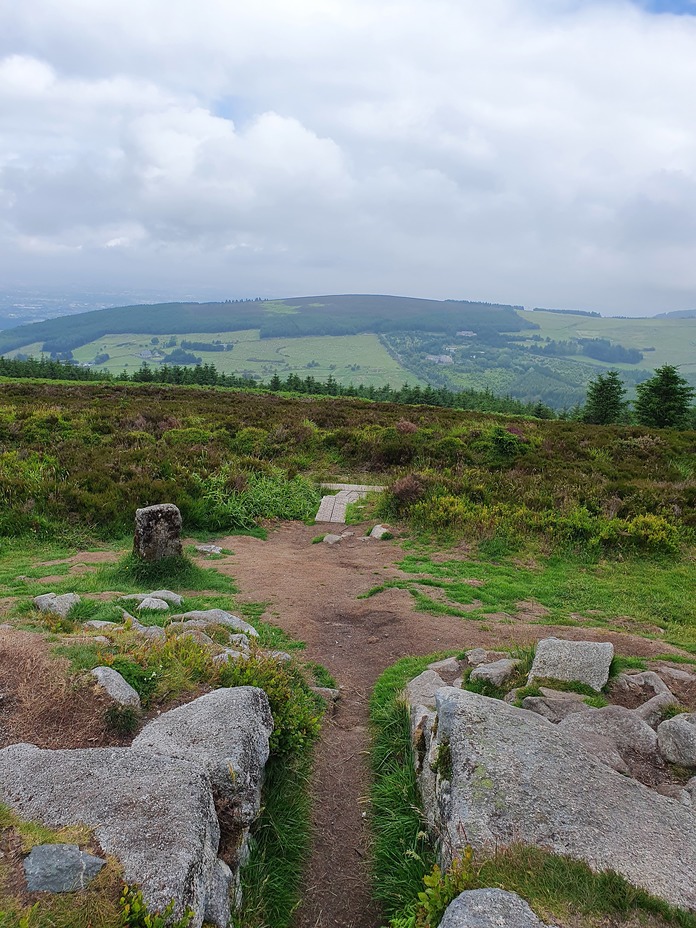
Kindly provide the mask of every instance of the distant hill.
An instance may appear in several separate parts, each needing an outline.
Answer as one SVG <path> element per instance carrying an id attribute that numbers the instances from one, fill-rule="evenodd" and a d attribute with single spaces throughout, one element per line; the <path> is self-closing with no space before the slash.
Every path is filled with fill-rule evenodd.
<path id="1" fill-rule="evenodd" d="M 451 335 L 463 328 L 482 333 L 519 332 L 535 325 L 520 317 L 513 306 L 462 301 L 440 301 L 381 295 L 331 295 L 302 297 L 273 301 L 250 301 L 206 303 L 171 303 L 118 307 L 74 315 L 21 326 L 0 333 L 0 354 L 39 343 L 46 352 L 67 352 L 109 334 L 179 334 L 259 329 L 261 338 L 329 335 L 352 335 L 364 332 L 383 333 L 402 331 L 433 331 Z"/>
<path id="2" fill-rule="evenodd" d="M 653 318 L 661 319 L 662 318 L 684 318 L 688 319 L 692 318 L 696 318 L 696 309 L 675 311 L 655 315 Z"/>
<path id="3" fill-rule="evenodd" d="M 293 375 L 370 388 L 415 386 L 490 392 L 532 404 L 541 403 L 559 410 L 584 402 L 588 380 L 610 367 L 618 367 L 631 396 L 654 369 L 666 363 L 679 365 L 681 374 L 696 386 L 696 312 L 683 311 L 652 318 L 603 317 L 586 311 L 524 310 L 513 305 L 453 300 L 439 301 L 387 295 L 347 294 L 216 302 L 175 302 L 115 307 L 54 318 L 0 332 L 0 355 L 48 356 L 116 374 L 137 371 L 143 363 L 155 368 L 174 363 L 213 365 L 219 373 L 260 381 Z"/>

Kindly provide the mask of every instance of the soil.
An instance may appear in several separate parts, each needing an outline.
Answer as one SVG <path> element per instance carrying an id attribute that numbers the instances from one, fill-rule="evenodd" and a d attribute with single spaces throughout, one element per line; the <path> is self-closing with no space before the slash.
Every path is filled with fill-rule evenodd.
<path id="1" fill-rule="evenodd" d="M 240 588 L 239 600 L 268 603 L 265 618 L 306 643 L 306 658 L 325 665 L 339 683 L 342 694 L 332 717 L 327 716 L 317 751 L 312 785 L 313 805 L 313 848 L 305 881 L 303 900 L 296 918 L 296 928 L 377 928 L 383 922 L 370 894 L 369 837 L 366 820 L 369 789 L 369 763 L 368 699 L 381 671 L 403 656 L 479 646 L 490 648 L 529 644 L 555 634 L 567 638 L 612 641 L 618 653 L 647 657 L 669 650 L 664 643 L 598 629 L 534 624 L 531 609 L 513 622 L 504 614 L 490 616 L 483 621 L 417 613 L 410 593 L 393 588 L 366 600 L 357 597 L 386 580 L 405 577 L 393 564 L 403 555 L 396 541 L 361 540 L 363 531 L 360 526 L 352 527 L 356 534 L 337 545 L 313 544 L 318 529 L 291 522 L 270 532 L 267 541 L 235 535 L 215 542 L 235 554 L 215 561 L 215 568 L 233 577 Z M 450 553 L 446 559 L 466 558 L 466 550 Z"/>
<path id="2" fill-rule="evenodd" d="M 51 656 L 51 646 L 42 635 L 8 628 L 0 629 L 0 748 L 12 743 L 27 742 L 42 748 L 83 748 L 121 745 L 129 741 L 111 733 L 106 723 L 106 714 L 111 702 L 86 681 L 71 679 L 68 661 Z"/>

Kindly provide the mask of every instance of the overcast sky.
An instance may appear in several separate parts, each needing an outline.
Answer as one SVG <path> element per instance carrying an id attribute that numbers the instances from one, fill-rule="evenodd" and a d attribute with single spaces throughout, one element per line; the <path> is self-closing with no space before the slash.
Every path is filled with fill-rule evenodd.
<path id="1" fill-rule="evenodd" d="M 121 0 L 0 0 L 0 285 L 165 287 L 184 293 L 279 296 L 342 292 L 384 292 L 428 297 L 476 299 L 637 315 L 696 307 L 696 14 L 695 2 L 596 0 Z"/>

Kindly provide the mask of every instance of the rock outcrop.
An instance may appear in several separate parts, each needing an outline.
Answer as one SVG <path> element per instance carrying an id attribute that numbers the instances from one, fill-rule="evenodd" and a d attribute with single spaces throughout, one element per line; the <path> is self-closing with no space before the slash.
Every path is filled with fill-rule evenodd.
<path id="1" fill-rule="evenodd" d="M 273 730 L 273 721 L 267 695 L 257 687 L 243 686 L 217 689 L 191 702 L 166 712 L 146 725 L 132 743 L 133 750 L 175 758 L 200 764 L 208 772 L 217 799 L 223 801 L 239 823 L 248 827 L 258 815 L 264 768 L 269 754 L 269 738 Z"/>
<path id="2" fill-rule="evenodd" d="M 127 881 L 140 885 L 149 906 L 162 910 L 173 899 L 179 914 L 189 906 L 197 913 L 191 925 L 200 928 L 210 897 L 220 833 L 208 775 L 199 765 L 171 757 L 129 749 L 43 750 L 28 744 L 14 744 L 0 751 L 0 799 L 22 817 L 38 820 L 51 828 L 80 823 L 92 828 L 103 850 L 119 858 Z"/>
<path id="3" fill-rule="evenodd" d="M 631 882 L 677 906 L 696 909 L 696 834 L 692 809 L 619 774 L 588 754 L 575 738 L 534 713 L 508 706 L 505 702 L 450 687 L 437 690 L 435 713 L 413 708 L 414 751 L 426 815 L 433 832 L 442 836 L 441 853 L 445 864 L 467 845 L 486 851 L 520 841 L 586 861 L 593 869 L 615 869 Z M 597 711 L 586 714 L 594 720 Z"/>

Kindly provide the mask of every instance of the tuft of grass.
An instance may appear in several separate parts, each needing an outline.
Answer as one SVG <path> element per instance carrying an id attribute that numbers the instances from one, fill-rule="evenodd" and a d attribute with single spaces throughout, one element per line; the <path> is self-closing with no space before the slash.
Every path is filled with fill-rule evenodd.
<path id="1" fill-rule="evenodd" d="M 338 688 L 337 682 L 330 672 L 322 665 L 318 663 L 311 662 L 305 664 L 306 669 L 311 673 L 315 685 L 322 687 L 334 689 Z"/>
<path id="2" fill-rule="evenodd" d="M 324 538 L 326 537 L 326 533 L 325 533 L 313 537 L 311 543 L 313 544 L 317 544 L 323 542 Z"/>
<path id="3" fill-rule="evenodd" d="M 203 568 L 196 565 L 187 556 L 165 558 L 156 562 L 147 562 L 130 553 L 123 558 L 118 564 L 100 569 L 98 578 L 103 588 L 132 588 L 140 591 L 145 588 L 163 587 L 190 590 L 211 590 L 234 593 L 236 588 L 231 580 L 212 568 Z"/>
<path id="4" fill-rule="evenodd" d="M 371 764 L 373 779 L 370 795 L 370 821 L 373 833 L 372 866 L 374 893 L 387 917 L 393 917 L 409 903 L 415 903 L 424 877 L 435 865 L 435 850 L 426 832 L 425 820 L 421 810 L 411 746 L 409 710 L 400 695 L 407 683 L 426 668 L 428 664 L 451 653 L 447 652 L 426 657 L 404 658 L 385 671 L 377 681 L 370 700 L 370 721 L 372 737 Z"/>
<path id="5" fill-rule="evenodd" d="M 313 753 L 310 745 L 288 758 L 273 758 L 267 766 L 261 815 L 254 829 L 249 860 L 242 870 L 243 910 L 233 915 L 233 925 L 237 928 L 290 928 L 300 901 L 304 868 L 309 855 L 311 818 L 309 788 Z"/>
<path id="6" fill-rule="evenodd" d="M 610 667 L 609 680 L 628 670 L 636 670 L 643 671 L 647 670 L 647 664 L 645 660 L 641 658 L 628 656 L 615 655 L 612 660 Z"/>
<path id="7" fill-rule="evenodd" d="M 108 728 L 114 733 L 120 736 L 125 736 L 136 733 L 140 725 L 141 719 L 140 713 L 132 706 L 123 706 L 116 704 L 108 708 L 106 712 L 106 720 Z"/>

